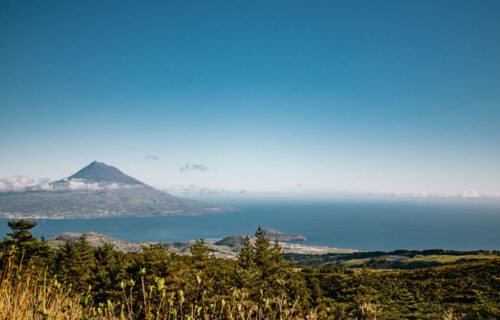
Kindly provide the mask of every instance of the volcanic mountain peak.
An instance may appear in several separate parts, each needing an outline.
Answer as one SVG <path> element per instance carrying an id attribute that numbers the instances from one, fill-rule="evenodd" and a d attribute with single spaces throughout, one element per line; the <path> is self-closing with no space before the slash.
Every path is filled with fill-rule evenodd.
<path id="1" fill-rule="evenodd" d="M 68 178 L 69 179 L 84 179 L 93 182 L 101 183 L 102 182 L 115 183 L 137 185 L 144 185 L 143 183 L 136 179 L 125 174 L 118 169 L 112 166 L 107 165 L 101 162 L 94 161 Z"/>
<path id="2" fill-rule="evenodd" d="M 123 173 L 116 168 L 103 163 L 94 161 L 70 177 L 56 181 L 27 188 L 21 192 L 14 192 L 0 193 L 0 218 L 21 219 L 53 219 L 76 218 L 125 217 L 140 217 L 186 215 L 193 215 L 228 211 L 228 208 L 221 207 L 211 204 L 176 197 L 153 188 Z"/>

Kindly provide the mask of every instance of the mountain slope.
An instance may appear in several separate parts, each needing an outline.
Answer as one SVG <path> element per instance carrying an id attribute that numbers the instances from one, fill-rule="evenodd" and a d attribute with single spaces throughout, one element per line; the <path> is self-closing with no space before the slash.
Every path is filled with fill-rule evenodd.
<path id="1" fill-rule="evenodd" d="M 71 218 L 126 217 L 136 217 L 182 215 L 193 215 L 226 211 L 229 209 L 205 203 L 176 197 L 153 188 L 132 177 L 126 175 L 116 168 L 98 162 L 94 162 L 70 177 L 46 184 L 33 187 L 23 192 L 0 193 L 0 217 L 9 218 L 50 218 L 54 219 Z"/>
<path id="2" fill-rule="evenodd" d="M 69 179 L 84 179 L 88 181 L 100 183 L 101 182 L 106 182 L 126 184 L 135 185 L 144 185 L 142 182 L 125 174 L 115 167 L 109 166 L 101 162 L 94 161 L 90 164 L 68 178 Z"/>

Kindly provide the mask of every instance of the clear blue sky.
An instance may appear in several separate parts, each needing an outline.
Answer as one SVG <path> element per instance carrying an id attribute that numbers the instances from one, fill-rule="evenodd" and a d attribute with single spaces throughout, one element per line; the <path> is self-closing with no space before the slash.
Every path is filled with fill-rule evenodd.
<path id="1" fill-rule="evenodd" d="M 69 175 L 93 160 L 106 162 L 141 180 L 163 189 L 178 184 L 256 191 L 359 192 L 458 192 L 476 190 L 482 193 L 500 193 L 500 1 L 108 1 L 6 1 L 0 3 L 0 178 L 15 175 L 57 178 Z M 209 170 L 178 170 L 187 163 L 205 165 Z M 158 160 L 146 159 L 153 154 Z"/>

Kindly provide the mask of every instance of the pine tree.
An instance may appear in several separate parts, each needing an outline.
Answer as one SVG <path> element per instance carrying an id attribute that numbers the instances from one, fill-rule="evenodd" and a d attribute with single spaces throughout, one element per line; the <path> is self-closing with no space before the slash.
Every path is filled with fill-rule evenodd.
<path id="1" fill-rule="evenodd" d="M 33 236 L 29 230 L 36 226 L 36 222 L 31 221 L 22 219 L 17 221 L 8 221 L 8 225 L 12 232 L 7 234 L 16 242 L 26 244 L 37 241 L 36 237 Z"/>
<path id="2" fill-rule="evenodd" d="M 284 260 L 284 253 L 283 253 L 279 244 L 279 241 L 276 239 L 272 248 L 271 253 L 273 261 L 277 264 L 283 264 Z"/>
<path id="3" fill-rule="evenodd" d="M 284 259 L 284 255 L 279 244 L 278 240 L 276 239 L 273 246 L 271 250 L 271 263 L 268 281 L 276 282 L 283 283 L 284 279 L 284 272 L 287 266 L 287 264 Z"/>
<path id="4" fill-rule="evenodd" d="M 73 243 L 68 240 L 66 240 L 64 244 L 57 251 L 55 259 L 55 269 L 56 273 L 61 280 L 68 283 L 72 283 L 72 277 L 75 275 L 71 272 L 77 267 L 72 265 L 78 262 L 74 258 L 74 247 Z"/>
<path id="5" fill-rule="evenodd" d="M 167 249 L 161 243 L 141 247 L 143 251 L 139 259 L 133 269 L 139 272 L 140 269 L 145 268 L 146 272 L 152 279 L 154 276 L 165 277 L 168 273 L 168 269 L 170 262 L 171 258 Z"/>
<path id="6" fill-rule="evenodd" d="M 240 249 L 238 256 L 238 266 L 245 269 L 249 269 L 253 267 L 254 265 L 255 252 L 254 251 L 255 249 L 251 242 L 251 241 L 247 234 L 245 237 L 244 243 Z"/>
<path id="7" fill-rule="evenodd" d="M 11 232 L 7 234 L 10 238 L 5 238 L 1 245 L 2 252 L 7 252 L 9 256 L 13 259 L 14 264 L 17 265 L 21 263 L 21 260 L 25 261 L 33 266 L 40 266 L 47 262 L 51 252 L 49 248 L 45 242 L 39 242 L 36 237 L 31 234 L 30 230 L 36 226 L 36 222 L 22 219 L 23 220 L 9 221 L 8 225 L 11 230 Z M 2 256 L 2 265 L 6 262 Z"/>
<path id="8" fill-rule="evenodd" d="M 74 246 L 76 257 L 79 263 L 79 272 L 81 276 L 82 280 L 88 281 L 91 276 L 93 269 L 95 269 L 96 262 L 94 254 L 94 250 L 90 246 L 85 235 L 86 234 L 82 234 L 78 241 L 75 242 Z"/>
<path id="9" fill-rule="evenodd" d="M 199 238 L 201 239 L 196 239 L 196 242 L 190 248 L 190 250 L 194 260 L 197 262 L 206 262 L 206 261 L 209 257 L 209 248 L 206 244 L 204 238 Z"/>
<path id="10" fill-rule="evenodd" d="M 259 226 L 255 234 L 256 239 L 255 242 L 255 256 L 254 260 L 256 268 L 260 271 L 261 277 L 261 281 L 264 281 L 269 275 L 269 269 L 272 263 L 272 256 L 270 248 L 270 242 L 266 235 L 265 231 Z"/>
<path id="11" fill-rule="evenodd" d="M 93 275 L 95 270 L 96 262 L 94 255 L 94 251 L 90 246 L 86 239 L 86 237 L 83 233 L 77 242 L 73 243 L 68 241 L 58 250 L 56 260 L 56 268 L 66 282 L 70 283 L 79 292 L 84 292 L 92 282 Z"/>
<path id="12" fill-rule="evenodd" d="M 237 262 L 235 266 L 236 268 L 235 274 L 240 287 L 245 288 L 251 288 L 255 283 L 256 274 L 255 263 L 255 248 L 252 243 L 250 239 L 247 234 L 244 243 L 240 249 Z"/>
<path id="13" fill-rule="evenodd" d="M 128 277 L 125 276 L 125 269 L 127 265 L 122 254 L 114 250 L 113 245 L 109 244 L 105 244 L 105 245 L 96 249 L 94 254 L 96 259 L 95 275 L 92 282 L 93 291 L 96 293 L 95 300 L 97 302 L 106 302 L 106 299 L 111 298 L 117 298 L 121 296 L 120 293 L 119 283 Z"/>

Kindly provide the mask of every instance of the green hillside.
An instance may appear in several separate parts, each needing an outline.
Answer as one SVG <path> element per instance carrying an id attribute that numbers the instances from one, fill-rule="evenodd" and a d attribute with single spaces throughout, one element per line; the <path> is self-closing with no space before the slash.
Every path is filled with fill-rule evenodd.
<path id="1" fill-rule="evenodd" d="M 39 241 L 29 233 L 36 223 L 23 220 L 8 222 L 12 232 L 0 245 L 0 289 L 3 293 L 0 297 L 0 319 L 240 319 L 487 319 L 500 319 L 500 260 L 494 252 L 470 254 L 468 259 L 475 261 L 450 265 L 407 270 L 372 269 L 369 261 L 389 261 L 382 253 L 357 253 L 330 255 L 354 258 L 340 260 L 353 265 L 363 265 L 362 269 L 336 266 L 301 266 L 307 258 L 325 259 L 323 255 L 306 255 L 296 264 L 284 260 L 283 250 L 266 237 L 265 231 L 258 228 L 254 242 L 246 239 L 234 259 L 217 258 L 202 238 L 191 244 L 171 244 L 171 248 L 160 244 L 144 246 L 141 252 L 117 252 L 109 243 L 97 248 L 92 248 L 84 235 L 76 241 L 67 241 L 57 249 L 50 249 L 46 243 Z M 463 253 L 431 250 L 424 252 L 396 252 L 409 256 L 405 261 L 419 262 L 427 260 L 442 263 L 457 263 Z M 190 255 L 179 255 L 170 251 L 176 245 L 178 250 L 189 250 Z"/>

